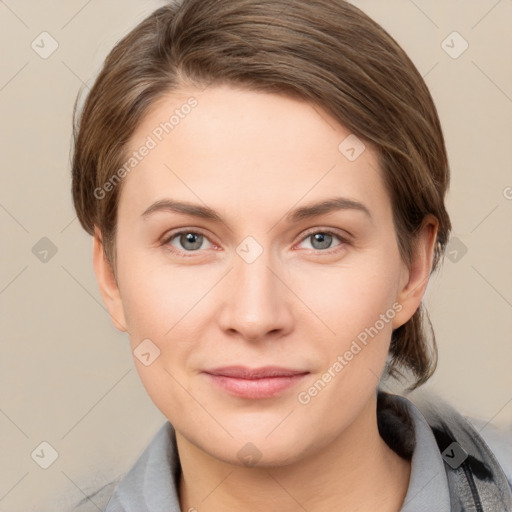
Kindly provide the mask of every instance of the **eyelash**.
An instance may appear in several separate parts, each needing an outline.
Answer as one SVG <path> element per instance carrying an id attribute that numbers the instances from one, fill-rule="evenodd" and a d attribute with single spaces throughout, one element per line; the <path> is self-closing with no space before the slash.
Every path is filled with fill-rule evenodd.
<path id="1" fill-rule="evenodd" d="M 186 251 L 179 250 L 169 244 L 172 240 L 181 235 L 190 234 L 200 235 L 207 239 L 212 245 L 216 245 L 201 231 L 196 229 L 190 229 L 188 230 L 181 230 L 170 234 L 164 237 L 162 244 L 168 250 L 172 253 L 184 257 L 198 257 L 193 253 L 198 253 L 202 250 Z M 299 243 L 301 243 L 313 235 L 319 233 L 332 236 L 338 239 L 341 243 L 333 248 L 324 250 L 320 249 L 311 249 L 315 254 L 330 255 L 335 253 L 342 249 L 346 245 L 350 245 L 350 242 L 339 234 L 329 229 L 315 229 L 310 231 L 303 236 Z"/>

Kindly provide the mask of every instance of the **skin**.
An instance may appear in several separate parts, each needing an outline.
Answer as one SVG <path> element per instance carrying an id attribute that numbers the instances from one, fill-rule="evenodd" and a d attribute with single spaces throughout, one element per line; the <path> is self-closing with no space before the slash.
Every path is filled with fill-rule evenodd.
<path id="1" fill-rule="evenodd" d="M 319 511 L 345 510 L 398 511 L 407 491 L 411 464 L 392 452 L 378 434 L 376 416 L 376 389 L 386 362 L 392 331 L 407 321 L 418 308 L 428 282 L 437 227 L 435 219 L 427 217 L 419 234 L 410 267 L 400 259 L 392 218 L 392 211 L 374 151 L 369 147 L 352 163 L 337 148 L 350 132 L 317 107 L 290 97 L 216 85 L 205 90 L 183 89 L 159 101 L 138 128 L 131 141 L 132 150 L 139 147 L 156 126 L 193 95 L 199 105 L 124 178 L 118 212 L 115 279 L 105 258 L 98 229 L 94 241 L 94 264 L 102 296 L 116 327 L 129 332 L 132 351 L 146 338 L 159 348 L 161 354 L 147 367 L 134 356 L 134 363 L 150 398 L 175 428 L 182 471 L 179 489 L 182 511 L 194 507 L 202 511 L 244 510 Z M 240 364 L 252 368 L 275 365 L 311 372 L 298 383 L 273 398 L 253 399 L 235 397 L 212 385 L 202 371 L 208 368 Z M 307 405 L 299 402 L 296 396 L 317 381 L 360 334 L 395 304 L 401 305 L 394 317 Z M 343 209 L 288 223 L 285 216 L 295 208 L 340 196 L 365 204 L 371 216 L 355 209 Z M 141 214 L 156 201 L 165 199 L 185 201 L 217 210 L 223 223 L 170 211 L 158 211 L 144 218 Z M 250 264 L 237 254 L 237 247 L 250 235 L 264 251 Z M 195 252 L 179 235 L 167 241 L 179 228 L 205 235 Z M 255 466 L 246 466 L 236 454 L 250 441 L 260 457 Z M 328 230 L 335 232 L 330 245 L 320 246 L 310 235 Z"/>

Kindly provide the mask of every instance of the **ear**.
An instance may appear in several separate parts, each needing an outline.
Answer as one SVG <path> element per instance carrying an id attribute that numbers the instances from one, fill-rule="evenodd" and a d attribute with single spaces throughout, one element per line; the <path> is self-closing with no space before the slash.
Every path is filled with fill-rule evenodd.
<path id="1" fill-rule="evenodd" d="M 114 326 L 122 332 L 128 332 L 126 325 L 125 316 L 118 285 L 111 266 L 106 257 L 99 228 L 95 226 L 93 244 L 93 257 L 94 269 L 104 303 L 109 313 Z"/>
<path id="2" fill-rule="evenodd" d="M 421 302 L 426 290 L 431 272 L 435 247 L 437 238 L 438 226 L 438 220 L 432 215 L 425 216 L 425 218 L 413 244 L 413 248 L 411 262 L 408 268 L 404 263 L 404 269 L 401 280 L 397 298 L 397 302 L 403 307 L 395 316 L 393 320 L 393 330 L 406 323 L 414 314 L 420 306 Z"/>

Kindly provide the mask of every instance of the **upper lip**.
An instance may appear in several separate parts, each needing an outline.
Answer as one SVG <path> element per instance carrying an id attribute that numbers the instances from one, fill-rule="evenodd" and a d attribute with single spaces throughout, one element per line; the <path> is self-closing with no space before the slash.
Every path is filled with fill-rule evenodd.
<path id="1" fill-rule="evenodd" d="M 212 375 L 223 376 L 234 378 L 253 379 L 275 377 L 286 377 L 309 373 L 309 372 L 302 370 L 298 370 L 274 366 L 267 366 L 253 369 L 242 366 L 228 366 L 205 370 L 204 372 Z"/>

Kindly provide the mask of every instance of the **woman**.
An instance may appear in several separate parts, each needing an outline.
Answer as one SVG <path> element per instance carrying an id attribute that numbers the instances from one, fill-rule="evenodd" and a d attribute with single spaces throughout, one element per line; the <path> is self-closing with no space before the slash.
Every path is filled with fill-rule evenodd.
<path id="1" fill-rule="evenodd" d="M 162 7 L 137 26 L 110 52 L 76 123 L 73 163 L 73 197 L 80 223 L 94 238 L 94 266 L 102 296 L 116 327 L 129 334 L 135 365 L 149 396 L 168 420 L 115 490 L 106 511 L 331 510 L 389 511 L 512 510 L 510 479 L 496 458 L 478 431 L 447 405 L 419 403 L 382 391 L 380 376 L 410 378 L 410 390 L 419 387 L 432 375 L 436 364 L 435 339 L 428 340 L 428 321 L 421 303 L 430 275 L 439 266 L 451 227 L 444 200 L 450 178 L 447 157 L 437 112 L 423 79 L 396 41 L 358 9 L 340 0 L 185 0 Z M 505 439 L 495 441 L 505 451 Z"/>

